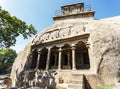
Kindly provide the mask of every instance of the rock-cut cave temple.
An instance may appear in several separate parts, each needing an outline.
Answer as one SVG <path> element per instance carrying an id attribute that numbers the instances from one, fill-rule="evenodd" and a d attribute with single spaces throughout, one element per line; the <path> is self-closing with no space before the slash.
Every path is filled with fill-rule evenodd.
<path id="1" fill-rule="evenodd" d="M 120 17 L 116 17 L 104 19 L 96 20 L 93 19 L 95 11 L 90 8 L 86 10 L 84 4 L 85 3 L 81 2 L 79 3 L 71 4 L 62 6 L 61 9 L 61 14 L 57 14 L 53 17 L 54 21 L 53 25 L 47 28 L 40 33 L 26 46 L 24 50 L 20 52 L 13 65 L 11 76 L 12 82 L 13 82 L 13 86 L 27 87 L 36 86 L 38 87 L 42 85 L 40 85 L 40 81 L 42 81 L 40 76 L 42 71 L 49 71 L 54 80 L 56 89 L 91 89 L 95 88 L 96 85 L 105 84 L 114 84 L 114 83 L 119 81 L 119 70 L 120 50 L 120 38 L 120 27 Z M 44 80 L 43 81 L 46 83 Z"/>

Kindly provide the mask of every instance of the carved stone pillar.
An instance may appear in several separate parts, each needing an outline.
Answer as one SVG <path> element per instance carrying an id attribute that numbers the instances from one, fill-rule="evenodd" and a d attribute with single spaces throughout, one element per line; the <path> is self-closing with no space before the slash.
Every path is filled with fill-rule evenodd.
<path id="1" fill-rule="evenodd" d="M 28 61 L 26 63 L 26 69 L 30 69 L 32 62 L 32 57 L 33 59 L 32 53 L 30 53 L 27 58 Z"/>
<path id="2" fill-rule="evenodd" d="M 38 50 L 38 54 L 37 61 L 36 69 L 38 69 L 39 65 L 40 58 L 41 54 L 41 52 L 42 51 Z"/>
<path id="3" fill-rule="evenodd" d="M 67 65 L 70 66 L 70 52 L 67 53 L 68 58 L 68 62 Z"/>
<path id="4" fill-rule="evenodd" d="M 59 51 L 59 57 L 58 66 L 58 70 L 61 70 L 61 61 L 62 51 L 61 46 L 58 51 Z"/>
<path id="5" fill-rule="evenodd" d="M 48 48 L 47 60 L 46 65 L 46 70 L 50 69 L 49 68 L 50 60 L 51 48 Z"/>
<path id="6" fill-rule="evenodd" d="M 76 70 L 76 66 L 75 53 L 75 46 L 73 44 L 72 49 L 72 70 Z"/>
<path id="7" fill-rule="evenodd" d="M 57 64 L 57 54 L 55 54 L 55 67 Z"/>

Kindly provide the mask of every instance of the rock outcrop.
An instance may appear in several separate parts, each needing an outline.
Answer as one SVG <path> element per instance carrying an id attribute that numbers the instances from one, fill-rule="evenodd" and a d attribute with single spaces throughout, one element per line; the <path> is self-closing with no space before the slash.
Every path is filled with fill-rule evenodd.
<path id="1" fill-rule="evenodd" d="M 31 42 L 26 46 L 24 50 L 20 52 L 13 65 L 11 74 L 11 78 L 13 82 L 13 86 L 14 86 L 21 71 L 23 71 L 27 60 L 27 56 L 29 55 L 31 48 L 32 45 L 34 44 L 38 44 L 42 42 L 48 42 L 52 40 L 55 40 L 67 38 L 77 35 L 90 34 L 90 36 L 88 40 L 89 46 L 90 52 L 89 50 L 90 61 L 92 65 L 91 66 L 91 73 L 88 73 L 86 76 L 86 82 L 87 80 L 91 88 L 95 88 L 96 85 L 105 84 L 115 84 L 116 82 L 120 82 L 120 16 L 116 17 L 98 20 L 86 19 L 69 19 L 60 21 L 56 21 L 53 25 L 42 32 L 35 37 L 32 42 Z M 52 33 L 52 31 L 55 32 L 59 31 L 61 35 L 59 38 L 58 38 L 56 33 Z M 47 41 L 47 36 L 49 31 L 51 31 L 51 35 L 48 36 L 52 39 L 49 39 Z M 71 31 L 71 35 L 67 34 L 69 30 L 70 27 Z M 61 30 L 55 30 L 57 29 L 63 29 Z M 53 36 L 53 39 L 52 38 Z"/>
<path id="2" fill-rule="evenodd" d="M 15 86 L 16 84 L 17 79 L 18 79 L 20 73 L 22 73 L 20 72 L 24 70 L 25 65 L 27 61 L 27 58 L 30 52 L 32 42 L 31 44 L 31 42 L 29 43 L 28 44 L 24 49 L 25 50 L 21 50 L 18 55 L 14 62 L 13 66 L 12 67 L 11 75 L 10 76 L 12 80 L 12 85 Z"/>

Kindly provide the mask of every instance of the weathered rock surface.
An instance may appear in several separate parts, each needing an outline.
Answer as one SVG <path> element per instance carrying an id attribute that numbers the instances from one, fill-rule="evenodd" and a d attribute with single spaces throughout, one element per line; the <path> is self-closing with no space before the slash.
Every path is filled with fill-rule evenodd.
<path id="1" fill-rule="evenodd" d="M 54 25 L 46 29 L 35 37 L 32 42 L 31 42 L 26 46 L 24 50 L 20 52 L 13 65 L 11 76 L 11 78 L 13 81 L 13 86 L 15 86 L 15 80 L 16 82 L 18 75 L 19 77 L 19 73 L 23 70 L 27 60 L 27 56 L 29 55 L 32 43 L 33 44 L 38 44 L 41 42 L 49 42 L 49 41 L 67 38 L 88 33 L 90 34 L 89 40 L 88 41 L 90 45 L 89 49 L 90 49 L 89 55 L 90 57 L 90 62 L 94 65 L 91 65 L 91 69 L 94 76 L 92 75 L 94 77 L 86 76 L 86 79 L 89 83 L 91 87 L 92 88 L 93 88 L 97 85 L 102 84 L 113 84 L 120 81 L 120 16 L 117 16 L 119 17 L 115 17 L 106 19 L 97 20 L 87 19 L 73 19 L 58 21 L 55 22 Z M 61 35 L 58 38 L 57 36 L 57 32 L 60 32 Z M 51 35 L 47 33 L 50 31 L 51 31 Z M 72 33 L 68 34 L 70 30 L 70 32 Z"/>
<path id="2" fill-rule="evenodd" d="M 27 60 L 27 58 L 30 52 L 31 46 L 31 42 L 23 49 L 25 50 L 21 50 L 19 53 L 19 54 L 15 60 L 13 65 L 12 68 L 11 74 L 10 77 L 11 77 L 13 86 L 15 86 L 15 81 L 16 83 L 18 76 L 19 78 L 19 73 L 20 75 L 21 71 L 23 71 Z"/>

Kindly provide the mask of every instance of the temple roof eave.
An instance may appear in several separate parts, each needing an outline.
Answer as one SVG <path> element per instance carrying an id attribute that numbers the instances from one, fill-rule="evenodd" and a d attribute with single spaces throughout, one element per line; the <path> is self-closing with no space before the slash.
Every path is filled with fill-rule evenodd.
<path id="1" fill-rule="evenodd" d="M 66 18 L 68 18 L 71 19 L 74 18 L 74 17 L 77 18 L 77 17 L 79 18 L 84 16 L 84 17 L 94 17 L 95 11 L 94 10 L 90 10 L 90 11 L 78 12 L 79 13 L 67 14 L 67 15 L 54 16 L 53 19 L 55 22 L 56 20 L 61 20 L 62 19 L 62 20 L 66 20 Z M 64 19 L 63 19 L 64 18 Z"/>
<path id="2" fill-rule="evenodd" d="M 32 48 L 41 47 L 52 45 L 57 44 L 69 42 L 76 41 L 76 40 L 83 41 L 83 40 L 86 41 L 85 39 L 88 39 L 90 35 L 91 34 L 88 33 L 84 34 L 80 34 L 82 35 L 72 37 L 60 39 L 49 41 L 45 42 L 41 43 L 43 42 L 39 43 L 36 43 L 32 45 Z"/>

